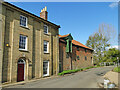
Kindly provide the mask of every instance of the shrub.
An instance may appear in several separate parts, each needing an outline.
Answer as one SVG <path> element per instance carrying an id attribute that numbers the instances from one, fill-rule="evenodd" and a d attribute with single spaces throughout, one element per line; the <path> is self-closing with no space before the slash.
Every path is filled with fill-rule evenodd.
<path id="1" fill-rule="evenodd" d="M 81 68 L 81 71 L 83 71 L 83 68 Z"/>
<path id="2" fill-rule="evenodd" d="M 95 68 L 99 67 L 97 66 L 97 65 L 93 67 Z"/>
<path id="3" fill-rule="evenodd" d="M 113 61 L 111 64 L 110 62 L 110 65 L 114 65 Z"/>
<path id="4" fill-rule="evenodd" d="M 94 66 L 90 66 L 90 68 L 94 68 Z"/>
<path id="5" fill-rule="evenodd" d="M 87 69 L 89 69 L 89 67 L 84 68 Z"/>

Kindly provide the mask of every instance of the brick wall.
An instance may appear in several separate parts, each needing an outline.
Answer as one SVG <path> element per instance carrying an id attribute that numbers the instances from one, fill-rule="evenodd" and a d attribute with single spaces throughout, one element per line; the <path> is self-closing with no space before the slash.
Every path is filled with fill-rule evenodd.
<path id="1" fill-rule="evenodd" d="M 65 70 L 70 70 L 71 68 L 74 69 L 79 69 L 80 68 L 92 66 L 92 57 L 91 59 L 92 55 L 91 50 L 87 49 L 87 52 L 85 52 L 85 48 L 79 46 L 79 47 L 79 51 L 77 48 L 78 46 L 74 45 L 72 47 L 72 53 L 69 53 L 69 58 L 66 58 L 66 46 L 65 48 L 66 44 L 66 43 L 60 39 L 59 46 L 60 50 L 59 51 L 59 58 L 62 65 L 61 67 L 63 72 Z M 78 61 L 77 56 L 79 56 L 79 60 Z M 87 60 L 85 60 L 85 55 L 87 58 Z"/>

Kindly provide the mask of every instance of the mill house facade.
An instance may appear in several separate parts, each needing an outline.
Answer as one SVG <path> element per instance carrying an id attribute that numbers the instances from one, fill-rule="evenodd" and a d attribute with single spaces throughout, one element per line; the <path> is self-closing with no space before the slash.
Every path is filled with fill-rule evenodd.
<path id="1" fill-rule="evenodd" d="M 68 35 L 59 35 L 59 72 L 61 72 L 67 70 L 78 69 L 87 67 L 92 66 L 93 66 L 93 59 L 92 57 L 93 49 L 90 48 L 75 40 L 73 40 L 73 38 L 71 34 L 66 34 Z"/>
<path id="2" fill-rule="evenodd" d="M 41 10 L 40 15 L 39 17 L 31 13 L 13 5 L 7 2 L 3 2 L 2 5 L 2 15 L 1 13 L 2 19 L 2 47 L 1 51 L 2 65 L 2 83 L 11 83 L 23 81 L 27 81 L 32 79 L 36 79 L 53 75 L 57 75 L 58 73 L 63 71 L 66 70 L 77 69 L 83 67 L 92 66 L 92 54 L 93 50 L 87 47 L 79 42 L 75 40 L 72 39 L 74 38 L 70 35 L 72 34 L 63 35 L 59 35 L 59 30 L 60 26 L 48 21 L 47 16 L 48 12 L 46 7 Z"/>
<path id="3" fill-rule="evenodd" d="M 39 78 L 47 76 L 56 75 L 59 71 L 58 65 L 59 61 L 59 35 L 59 30 L 60 26 L 57 25 L 52 23 L 47 20 L 47 13 L 46 7 L 41 10 L 40 15 L 40 17 L 39 17 L 28 12 L 9 3 L 3 1 L 2 6 L 2 41 L 3 51 L 2 56 L 3 54 L 2 61 L 2 81 L 3 83 L 7 82 L 9 83 L 14 82 L 25 81 L 30 80 L 34 78 Z"/>

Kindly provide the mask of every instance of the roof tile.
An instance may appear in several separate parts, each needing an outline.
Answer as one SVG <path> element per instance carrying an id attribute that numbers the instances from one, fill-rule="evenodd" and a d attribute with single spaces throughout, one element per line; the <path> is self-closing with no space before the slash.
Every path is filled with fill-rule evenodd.
<path id="1" fill-rule="evenodd" d="M 92 50 L 94 50 L 90 48 L 77 41 L 76 40 L 72 40 L 72 42 L 75 46 L 76 45 L 89 49 Z M 60 38 L 67 37 L 69 34 L 65 35 L 59 35 Z"/>

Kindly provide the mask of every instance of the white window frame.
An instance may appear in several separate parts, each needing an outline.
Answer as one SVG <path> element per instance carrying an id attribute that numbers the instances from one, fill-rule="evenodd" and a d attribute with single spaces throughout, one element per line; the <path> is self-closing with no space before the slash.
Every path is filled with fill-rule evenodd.
<path id="1" fill-rule="evenodd" d="M 45 74 L 43 73 L 43 76 L 49 76 L 49 61 L 48 60 L 44 60 L 43 63 L 44 64 L 44 62 L 47 62 L 48 63 L 47 74 Z M 43 72 L 45 72 L 43 71 Z M 43 67 L 44 68 L 44 67 Z"/>
<path id="2" fill-rule="evenodd" d="M 44 53 L 49 53 L 49 42 L 45 40 L 44 39 L 44 44 L 46 41 L 47 45 L 47 51 L 44 51 Z"/>
<path id="3" fill-rule="evenodd" d="M 47 27 L 47 33 L 44 32 L 44 34 L 48 34 L 48 26 L 47 25 L 43 25 Z"/>
<path id="4" fill-rule="evenodd" d="M 26 16 L 20 15 L 20 17 L 22 16 L 23 17 L 26 18 L 26 26 L 23 25 L 21 23 L 20 26 L 22 26 L 22 27 L 27 27 L 28 28 L 28 25 L 27 24 L 28 24 L 28 20 Z M 20 19 L 22 19 L 20 18 Z"/>
<path id="5" fill-rule="evenodd" d="M 27 48 L 28 41 L 28 37 L 24 35 L 21 35 L 20 33 L 19 38 L 19 47 L 20 45 L 20 36 L 22 36 L 26 37 L 26 40 L 25 49 L 19 48 L 19 50 L 27 51 L 28 49 L 27 50 L 28 46 Z"/>

